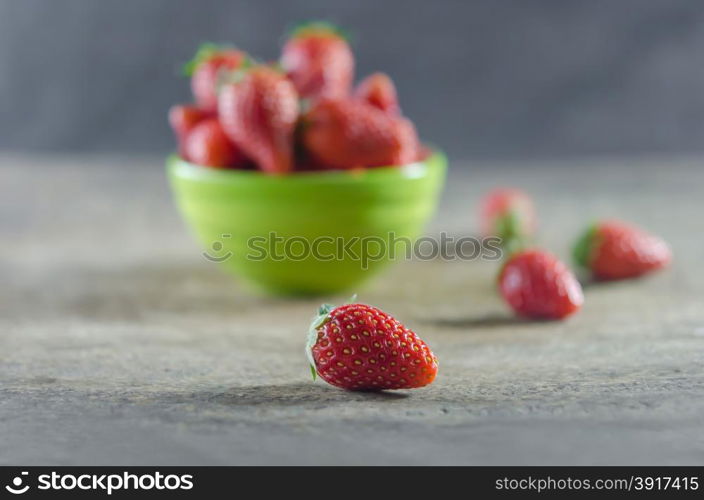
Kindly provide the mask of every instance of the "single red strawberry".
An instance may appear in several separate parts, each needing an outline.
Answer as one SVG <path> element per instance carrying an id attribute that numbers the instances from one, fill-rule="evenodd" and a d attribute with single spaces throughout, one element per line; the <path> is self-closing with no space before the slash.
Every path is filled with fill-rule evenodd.
<path id="1" fill-rule="evenodd" d="M 513 188 L 498 188 L 489 192 L 481 199 L 479 210 L 481 233 L 486 237 L 499 237 L 506 243 L 529 239 L 534 234 L 536 226 L 536 217 L 534 205 L 530 196 L 521 190 Z"/>
<path id="2" fill-rule="evenodd" d="M 220 93 L 218 109 L 222 125 L 226 133 L 235 144 L 265 172 L 275 174 L 290 172 L 293 168 L 293 141 L 294 131 L 299 111 L 298 97 L 292 84 L 285 76 L 274 69 L 266 66 L 258 66 L 246 72 L 238 83 L 231 83 L 223 86 Z"/>
<path id="3" fill-rule="evenodd" d="M 391 316 L 372 306 L 355 303 L 336 307 L 326 304 L 321 307 L 310 328 L 306 350 L 314 376 L 316 372 L 328 383 L 348 390 L 373 390 L 417 388 L 430 384 L 435 379 L 438 368 L 437 359 L 428 346 L 417 335 Z"/>
<path id="4" fill-rule="evenodd" d="M 383 73 L 374 73 L 363 80 L 359 83 L 355 91 L 355 96 L 360 99 L 388 113 L 396 115 L 400 113 L 396 89 L 390 77 Z"/>
<path id="5" fill-rule="evenodd" d="M 574 256 L 577 263 L 581 266 L 591 271 L 595 278 L 602 280 L 614 280 L 632 278 L 666 267 L 671 262 L 671 250 L 665 241 L 638 228 L 620 221 L 611 220 L 593 224 L 579 239 L 574 248 Z"/>
<path id="6" fill-rule="evenodd" d="M 203 110 L 216 112 L 218 88 L 223 83 L 224 75 L 235 70 L 242 68 L 248 63 L 248 57 L 243 51 L 213 44 L 202 44 L 193 60 L 186 65 L 185 72 L 191 79 L 191 88 L 196 102 Z"/>
<path id="7" fill-rule="evenodd" d="M 400 143 L 400 147 L 398 152 L 393 159 L 393 165 L 403 165 L 417 161 L 419 161 L 422 153 L 421 145 L 417 133 L 416 129 L 412 121 L 406 118 L 400 117 L 394 118 L 394 126 Z"/>
<path id="8" fill-rule="evenodd" d="M 553 255 L 545 251 L 533 249 L 518 252 L 512 255 L 504 265 L 499 276 L 499 289 L 504 299 L 517 314 L 530 318 L 541 319 L 562 319 L 578 311 L 581 307 L 584 300 L 581 286 L 570 269 Z"/>
<path id="9" fill-rule="evenodd" d="M 204 120 L 215 116 L 212 112 L 205 111 L 195 106 L 189 105 L 175 105 L 170 108 L 168 116 L 168 120 L 177 140 L 179 153 L 184 159 L 188 159 L 185 152 L 185 142 L 186 138 L 190 132 L 196 125 Z"/>
<path id="10" fill-rule="evenodd" d="M 219 121 L 215 118 L 210 118 L 197 124 L 188 135 L 185 141 L 184 147 L 187 158 L 194 163 L 206 166 L 223 168 L 244 166 L 246 160 L 239 149 L 225 134 Z"/>
<path id="11" fill-rule="evenodd" d="M 333 168 L 348 169 L 360 167 L 398 165 L 416 161 L 418 146 L 418 140 L 412 123 L 405 119 L 393 117 L 370 105 L 356 100 L 323 100 L 314 105 L 304 117 L 302 135 L 303 144 L 309 154 L 318 162 Z"/>
<path id="12" fill-rule="evenodd" d="M 294 29 L 284 46 L 280 61 L 282 67 L 293 83 L 301 98 L 310 99 L 314 101 L 323 98 L 344 98 L 349 95 L 354 73 L 354 56 L 344 36 L 339 29 L 329 23 L 321 22 L 310 22 L 301 25 Z"/>

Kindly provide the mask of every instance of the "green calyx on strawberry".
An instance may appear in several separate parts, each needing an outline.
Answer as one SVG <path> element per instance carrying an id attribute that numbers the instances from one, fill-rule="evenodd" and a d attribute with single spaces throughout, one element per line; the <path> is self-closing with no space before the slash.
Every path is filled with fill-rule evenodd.
<path id="1" fill-rule="evenodd" d="M 496 233 L 502 242 L 501 244 L 504 249 L 507 257 L 530 246 L 530 238 L 524 232 L 519 213 L 514 210 L 510 210 L 503 215 L 498 217 L 495 221 Z"/>
<path id="2" fill-rule="evenodd" d="M 313 379 L 315 380 L 317 374 L 315 368 L 315 362 L 312 355 L 312 349 L 316 342 L 319 328 L 330 319 L 329 313 L 336 307 L 334 305 L 326 303 L 320 306 L 309 328 L 306 346 L 306 354 L 310 363 Z M 357 298 L 357 294 L 353 294 L 345 304 L 353 303 Z"/>
<path id="3" fill-rule="evenodd" d="M 574 262 L 581 268 L 589 269 L 593 251 L 597 243 L 596 239 L 598 235 L 598 224 L 594 222 L 579 236 L 573 248 L 572 253 Z"/>
<path id="4" fill-rule="evenodd" d="M 310 36 L 328 36 L 340 38 L 349 42 L 350 38 L 349 33 L 332 23 L 326 21 L 316 20 L 311 21 L 306 21 L 296 24 L 293 28 L 289 30 L 288 37 L 289 39 L 309 37 Z"/>
<path id="5" fill-rule="evenodd" d="M 236 47 L 228 44 L 218 44 L 210 42 L 205 42 L 199 46 L 194 57 L 183 65 L 182 69 L 182 73 L 184 76 L 191 77 L 195 71 L 197 67 L 206 62 L 220 56 L 223 53 L 240 51 Z M 242 51 L 242 65 L 246 66 L 251 64 L 249 56 Z"/>
<path id="6" fill-rule="evenodd" d="M 335 307 L 334 305 L 325 303 L 320 306 L 309 328 L 305 351 L 309 362 L 313 380 L 315 380 L 317 376 L 316 367 L 312 353 L 312 349 L 317 340 L 318 332 L 318 328 L 322 327 L 330 318 L 329 314 Z"/>
<path id="7" fill-rule="evenodd" d="M 196 105 L 205 110 L 215 112 L 217 107 L 217 97 L 222 86 L 230 73 L 246 67 L 250 64 L 249 58 L 245 52 L 236 49 L 214 44 L 203 44 L 192 61 L 185 66 L 184 72 L 190 76 L 191 88 Z"/>

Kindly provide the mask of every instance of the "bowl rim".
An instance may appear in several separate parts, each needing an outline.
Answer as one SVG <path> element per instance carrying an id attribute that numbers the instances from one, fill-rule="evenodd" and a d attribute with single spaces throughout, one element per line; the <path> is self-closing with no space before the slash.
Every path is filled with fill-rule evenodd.
<path id="1" fill-rule="evenodd" d="M 288 182 L 313 182 L 322 181 L 328 183 L 357 183 L 364 180 L 371 181 L 378 181 L 420 178 L 427 177 L 432 169 L 444 169 L 447 163 L 447 157 L 441 150 L 433 148 L 428 156 L 423 160 L 399 166 L 386 166 L 345 170 L 305 171 L 287 175 L 272 175 L 256 170 L 222 169 L 199 165 L 184 160 L 176 152 L 169 155 L 166 160 L 166 168 L 171 175 L 196 181 L 235 183 L 241 181 L 255 181 L 278 183 L 283 181 Z"/>

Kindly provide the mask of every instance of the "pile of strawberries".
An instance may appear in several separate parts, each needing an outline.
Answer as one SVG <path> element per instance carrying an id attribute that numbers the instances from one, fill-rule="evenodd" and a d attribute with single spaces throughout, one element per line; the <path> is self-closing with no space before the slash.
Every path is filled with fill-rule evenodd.
<path id="1" fill-rule="evenodd" d="M 218 168 L 256 168 L 268 174 L 285 174 L 302 170 L 346 169 L 407 164 L 417 160 L 423 153 L 413 123 L 401 115 L 395 87 L 391 79 L 383 73 L 372 74 L 353 88 L 354 56 L 346 39 L 336 27 L 324 22 L 310 22 L 294 29 L 285 44 L 279 62 L 272 64 L 259 64 L 241 50 L 208 44 L 201 47 L 195 57 L 186 67 L 191 83 L 195 104 L 176 105 L 169 111 L 169 121 L 177 138 L 180 157 L 193 163 Z"/>
<path id="2" fill-rule="evenodd" d="M 480 212 L 482 230 L 485 236 L 500 237 L 507 257 L 498 278 L 499 290 L 504 299 L 518 315 L 535 319 L 563 319 L 581 309 L 584 301 L 581 285 L 569 268 L 552 254 L 531 244 L 536 230 L 536 213 L 532 199 L 519 189 L 497 189 L 487 194 L 481 201 Z M 619 280 L 639 277 L 667 266 L 671 259 L 671 252 L 668 245 L 660 238 L 622 221 L 606 220 L 593 223 L 578 239 L 573 248 L 575 264 L 599 281 Z"/>

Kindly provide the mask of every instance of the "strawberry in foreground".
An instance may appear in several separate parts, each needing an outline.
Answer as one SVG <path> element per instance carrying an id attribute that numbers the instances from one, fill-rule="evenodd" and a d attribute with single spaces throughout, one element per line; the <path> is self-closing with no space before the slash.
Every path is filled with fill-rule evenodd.
<path id="1" fill-rule="evenodd" d="M 221 89 L 218 105 L 219 116 L 226 134 L 237 146 L 265 172 L 273 174 L 287 173 L 293 170 L 293 149 L 294 131 L 299 112 L 298 97 L 292 83 L 282 74 L 269 66 L 258 66 L 244 73 L 241 81 L 224 85 Z"/>
<path id="2" fill-rule="evenodd" d="M 435 379 L 438 368 L 437 359 L 427 345 L 414 333 L 391 316 L 372 306 L 355 303 L 336 307 L 326 304 L 321 307 L 310 328 L 306 351 L 313 371 L 330 384 L 347 390 L 373 390 L 417 388 L 430 384 Z"/>
<path id="3" fill-rule="evenodd" d="M 319 163 L 333 168 L 348 169 L 363 167 L 401 165 L 416 161 L 418 152 L 419 141 L 413 124 L 405 118 L 393 117 L 373 106 L 357 100 L 349 99 L 336 101 L 324 100 L 314 105 L 304 117 L 303 122 L 302 139 L 307 152 Z"/>
<path id="4" fill-rule="evenodd" d="M 233 48 L 219 46 L 214 44 L 202 44 L 193 60 L 186 65 L 185 72 L 191 79 L 191 87 L 195 100 L 199 107 L 206 111 L 215 112 L 217 107 L 217 100 L 218 88 L 225 74 L 245 67 L 248 63 L 248 57 L 244 52 Z"/>
<path id="5" fill-rule="evenodd" d="M 578 311 L 582 306 L 584 299 L 581 286 L 568 267 L 550 253 L 537 249 L 530 249 L 517 252 L 512 255 L 504 265 L 499 276 L 499 289 L 503 297 L 516 313 L 527 318 L 538 319 L 562 319 Z"/>
<path id="6" fill-rule="evenodd" d="M 665 267 L 671 262 L 671 250 L 665 241 L 638 228 L 620 221 L 609 220 L 593 224 L 579 239 L 574 248 L 574 256 L 577 263 L 591 272 L 598 280 L 614 280 L 634 278 Z"/>
<path id="7" fill-rule="evenodd" d="M 200 165 L 223 168 L 244 166 L 246 160 L 238 148 L 225 134 L 217 118 L 211 118 L 197 124 L 188 135 L 184 144 L 185 156 L 192 162 Z"/>
<path id="8" fill-rule="evenodd" d="M 497 188 L 486 194 L 480 202 L 480 226 L 482 233 L 485 237 L 500 237 L 506 244 L 516 240 L 527 240 L 534 234 L 536 226 L 536 218 L 534 205 L 530 196 L 521 190 L 513 188 Z"/>
<path id="9" fill-rule="evenodd" d="M 308 99 L 315 101 L 322 98 L 331 98 L 335 99 L 344 98 L 349 95 L 354 73 L 354 58 L 351 50 L 345 38 L 334 25 L 324 22 L 309 22 L 301 25 L 294 29 L 284 47 L 280 61 L 282 67 L 293 83 L 301 98 Z"/>
<path id="10" fill-rule="evenodd" d="M 194 128 L 198 124 L 203 121 L 214 116 L 214 113 L 203 110 L 195 106 L 187 105 L 175 105 L 170 108 L 168 116 L 170 125 L 176 137 L 179 149 L 179 154 L 185 159 L 189 159 L 185 150 L 185 142 L 188 135 Z"/>
<path id="11" fill-rule="evenodd" d="M 396 89 L 390 77 L 383 73 L 374 73 L 363 80 L 359 83 L 355 91 L 355 97 L 390 114 L 398 115 L 400 112 Z"/>

